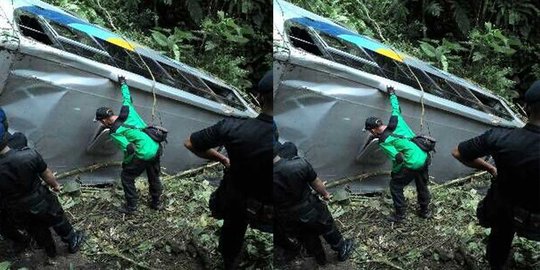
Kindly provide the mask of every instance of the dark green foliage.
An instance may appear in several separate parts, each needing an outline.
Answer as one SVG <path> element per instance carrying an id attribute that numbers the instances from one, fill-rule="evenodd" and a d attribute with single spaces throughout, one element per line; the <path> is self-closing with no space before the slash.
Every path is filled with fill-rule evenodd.
<path id="1" fill-rule="evenodd" d="M 93 23 L 110 29 L 132 40 L 165 53 L 170 57 L 211 73 L 233 85 L 244 90 L 252 86 L 271 66 L 271 0 L 246 1 L 238 0 L 189 0 L 185 1 L 157 0 L 150 1 L 136 0 L 45 0 Z"/>
<path id="2" fill-rule="evenodd" d="M 295 4 L 340 23 L 343 23 L 362 34 L 376 38 L 404 52 L 431 63 L 440 68 L 476 82 L 506 98 L 516 97 L 523 93 L 533 81 L 540 78 L 540 68 L 538 62 L 540 58 L 540 2 L 533 0 L 516 1 L 508 0 L 487 0 L 477 1 L 455 0 L 383 0 L 379 1 L 359 0 L 324 1 L 291 0 Z"/>

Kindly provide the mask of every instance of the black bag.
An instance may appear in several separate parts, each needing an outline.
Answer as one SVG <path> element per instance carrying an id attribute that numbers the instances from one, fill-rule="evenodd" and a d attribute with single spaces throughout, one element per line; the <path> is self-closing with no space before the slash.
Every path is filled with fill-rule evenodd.
<path id="1" fill-rule="evenodd" d="M 163 127 L 159 126 L 148 126 L 142 129 L 132 125 L 126 124 L 121 125 L 123 126 L 132 129 L 138 129 L 142 131 L 146 134 L 153 140 L 158 143 L 162 143 L 163 142 L 167 143 L 167 140 L 168 130 Z"/>
<path id="2" fill-rule="evenodd" d="M 167 140 L 168 130 L 160 126 L 148 126 L 141 131 L 145 132 L 153 141 L 160 143 L 164 142 L 167 143 Z"/>
<path id="3" fill-rule="evenodd" d="M 432 137 L 424 135 L 418 135 L 411 139 L 412 142 L 416 144 L 419 148 L 426 152 L 432 152 L 430 151 L 436 152 L 435 148 L 436 144 L 436 139 Z"/>
<path id="4" fill-rule="evenodd" d="M 436 139 L 430 136 L 424 135 L 418 135 L 412 138 L 408 138 L 404 136 L 396 134 L 391 134 L 391 137 L 392 136 L 403 139 L 407 139 L 414 143 L 422 150 L 426 152 L 432 152 L 430 151 L 436 152 L 435 147 L 436 143 Z"/>

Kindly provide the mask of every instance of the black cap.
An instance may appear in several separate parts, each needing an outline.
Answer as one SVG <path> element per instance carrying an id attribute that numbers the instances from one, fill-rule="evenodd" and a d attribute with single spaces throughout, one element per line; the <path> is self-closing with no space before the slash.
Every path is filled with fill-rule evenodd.
<path id="1" fill-rule="evenodd" d="M 378 127 L 382 125 L 383 123 L 381 119 L 377 117 L 375 117 L 371 116 L 373 117 L 368 117 L 365 122 L 365 126 L 364 131 L 367 131 Z"/>
<path id="2" fill-rule="evenodd" d="M 253 88 L 252 92 L 256 93 L 263 94 L 271 93 L 273 90 L 273 70 L 268 70 L 259 82 L 257 87 Z"/>
<path id="3" fill-rule="evenodd" d="M 96 114 L 94 120 L 95 121 L 99 121 L 114 115 L 114 113 L 112 109 L 108 107 L 101 107 L 96 110 Z"/>
<path id="4" fill-rule="evenodd" d="M 540 102 L 540 80 L 537 80 L 532 84 L 526 92 L 524 96 L 524 100 L 528 103 L 531 103 Z"/>
<path id="5" fill-rule="evenodd" d="M 279 153 L 280 157 L 287 158 L 292 158 L 298 156 L 298 149 L 294 143 L 290 142 L 286 142 L 282 144 L 281 145 L 281 146 L 278 153 Z"/>

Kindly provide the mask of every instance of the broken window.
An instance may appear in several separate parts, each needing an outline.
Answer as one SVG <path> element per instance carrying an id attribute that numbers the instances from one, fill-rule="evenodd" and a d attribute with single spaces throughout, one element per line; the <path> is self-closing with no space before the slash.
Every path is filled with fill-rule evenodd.
<path id="1" fill-rule="evenodd" d="M 296 23 L 286 22 L 286 31 L 292 45 L 297 48 L 318 56 L 323 56 L 323 54 L 319 48 L 315 43 L 307 28 L 304 26 Z"/>
<path id="2" fill-rule="evenodd" d="M 214 95 L 210 90 L 205 87 L 201 88 L 202 87 L 195 87 L 196 83 L 192 83 L 189 78 L 194 77 L 194 76 L 183 71 L 175 67 L 159 62 L 161 65 L 172 78 L 174 81 L 174 85 L 170 85 L 185 91 L 214 101 L 220 102 Z"/>
<path id="3" fill-rule="evenodd" d="M 207 80 L 203 80 L 212 90 L 215 93 L 219 96 L 222 97 L 224 102 L 228 105 L 235 108 L 240 110 L 244 110 L 246 109 L 239 99 L 231 89 L 226 88 L 214 83 Z"/>
<path id="4" fill-rule="evenodd" d="M 384 74 L 387 78 L 410 86 L 416 89 L 419 89 L 418 83 L 416 81 L 412 76 L 406 65 L 400 62 L 394 60 L 388 57 L 373 51 L 366 49 L 365 50 L 369 55 L 379 66 Z"/>
<path id="5" fill-rule="evenodd" d="M 23 36 L 30 38 L 44 44 L 49 45 L 53 45 L 54 43 L 47 33 L 45 31 L 38 18 L 28 13 L 16 11 L 16 22 Z"/>
<path id="6" fill-rule="evenodd" d="M 488 112 L 492 114 L 508 120 L 513 120 L 512 114 L 507 110 L 500 100 L 493 98 L 479 92 L 474 91 L 470 91 L 486 106 L 483 106 Z"/>

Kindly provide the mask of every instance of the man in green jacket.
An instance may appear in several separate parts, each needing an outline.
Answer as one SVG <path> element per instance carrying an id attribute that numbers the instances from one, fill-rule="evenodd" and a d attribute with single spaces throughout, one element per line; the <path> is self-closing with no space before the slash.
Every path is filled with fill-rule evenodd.
<path id="1" fill-rule="evenodd" d="M 430 218 L 431 214 L 429 209 L 430 195 L 427 185 L 429 179 L 428 168 L 430 161 L 429 155 L 411 141 L 415 134 L 407 124 L 402 116 L 397 97 L 393 88 L 388 86 L 387 91 L 390 97 L 392 112 L 389 120 L 388 125 L 384 125 L 381 119 L 374 117 L 367 118 L 365 124 L 365 130 L 371 132 L 371 134 L 379 139 L 379 145 L 383 152 L 392 160 L 392 169 L 390 185 L 390 189 L 395 209 L 395 211 L 388 219 L 393 222 L 402 222 L 405 217 L 406 204 L 403 192 L 405 186 L 408 185 L 414 178 L 417 191 L 417 196 L 420 209 L 418 213 L 421 218 Z"/>
<path id="2" fill-rule="evenodd" d="M 110 128 L 110 135 L 113 140 L 120 148 L 124 153 L 124 157 L 122 168 L 121 179 L 125 195 L 126 203 L 118 210 L 123 213 L 132 214 L 137 210 L 137 202 L 138 196 L 134 181 L 142 172 L 146 171 L 148 179 L 151 199 L 150 208 L 161 211 L 162 207 L 160 198 L 162 193 L 162 185 L 159 178 L 160 170 L 160 162 L 161 148 L 160 144 L 151 139 L 143 130 L 147 126 L 143 120 L 136 111 L 133 105 L 129 89 L 124 76 L 119 76 L 119 80 L 123 98 L 123 103 L 119 115 L 115 115 L 112 109 L 107 107 L 98 108 L 96 112 L 95 121 L 99 121 L 106 127 Z"/>

